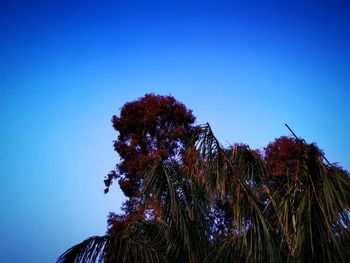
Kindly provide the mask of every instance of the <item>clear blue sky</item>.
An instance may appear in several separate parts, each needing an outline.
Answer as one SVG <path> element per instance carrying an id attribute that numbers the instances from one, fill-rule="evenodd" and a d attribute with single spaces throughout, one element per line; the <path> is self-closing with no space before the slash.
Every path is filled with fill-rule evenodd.
<path id="1" fill-rule="evenodd" d="M 350 128 L 350 6 L 344 1 L 192 1 L 142 1 L 95 1 L 29 1 L 1 0 L 0 5 L 0 174 L 1 196 L 0 233 L 0 262 L 53 262 L 66 249 L 92 235 L 103 235 L 106 229 L 106 217 L 109 211 L 118 211 L 124 198 L 115 184 L 109 194 L 103 195 L 103 177 L 117 164 L 118 156 L 113 150 L 112 141 L 117 135 L 113 130 L 110 120 L 123 104 L 151 92 L 166 95 L 171 94 L 192 109 L 199 123 L 209 122 L 222 143 L 246 142 L 253 148 L 261 148 L 276 137 L 290 134 L 284 126 L 285 122 L 309 142 L 316 141 L 331 162 L 338 162 L 349 170 Z"/>

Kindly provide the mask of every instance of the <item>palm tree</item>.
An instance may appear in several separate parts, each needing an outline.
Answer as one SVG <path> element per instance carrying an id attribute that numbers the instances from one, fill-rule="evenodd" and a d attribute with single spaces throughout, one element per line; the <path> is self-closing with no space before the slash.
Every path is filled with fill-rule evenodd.
<path id="1" fill-rule="evenodd" d="M 350 186 L 349 173 L 334 164 L 328 164 L 322 152 L 315 145 L 296 138 L 298 152 L 293 173 L 293 179 L 272 178 L 271 171 L 264 158 L 245 145 L 236 145 L 224 148 L 215 137 L 209 124 L 201 126 L 187 150 L 187 162 L 168 161 L 153 164 L 151 169 L 144 178 L 141 195 L 143 216 L 132 219 L 116 234 L 110 234 L 100 237 L 92 237 L 69 249 L 59 257 L 58 262 L 187 262 L 191 263 L 204 262 L 345 262 L 350 245 L 349 220 Z"/>

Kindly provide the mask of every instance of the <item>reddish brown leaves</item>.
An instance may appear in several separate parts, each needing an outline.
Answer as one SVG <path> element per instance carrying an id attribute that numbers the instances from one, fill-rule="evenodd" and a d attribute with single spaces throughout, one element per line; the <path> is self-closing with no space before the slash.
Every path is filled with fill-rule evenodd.
<path id="1" fill-rule="evenodd" d="M 298 161 L 300 158 L 301 149 L 300 148 L 300 144 L 295 138 L 285 137 L 280 137 L 273 142 L 268 144 L 265 148 L 265 159 L 270 176 L 290 176 L 292 177 L 296 175 Z"/>
<path id="2" fill-rule="evenodd" d="M 120 187 L 124 194 L 128 197 L 132 197 L 137 195 L 139 191 L 139 185 L 137 184 L 138 183 L 130 180 L 131 179 L 121 178 L 118 182 Z"/>
<path id="3" fill-rule="evenodd" d="M 177 160 L 182 162 L 184 150 L 188 144 L 195 130 L 195 126 L 193 124 L 195 120 L 191 110 L 187 109 L 184 104 L 180 103 L 173 96 L 162 96 L 151 94 L 147 94 L 138 100 L 126 103 L 121 110 L 120 117 L 113 116 L 112 121 L 114 129 L 119 132 L 119 136 L 114 142 L 114 148 L 118 153 L 121 159 L 120 163 L 117 166 L 116 172 L 111 172 L 104 181 L 106 188 L 105 192 L 107 192 L 113 180 L 118 178 L 120 187 L 126 196 L 131 198 L 136 196 L 140 191 L 142 179 L 149 169 L 152 164 L 162 161 Z"/>

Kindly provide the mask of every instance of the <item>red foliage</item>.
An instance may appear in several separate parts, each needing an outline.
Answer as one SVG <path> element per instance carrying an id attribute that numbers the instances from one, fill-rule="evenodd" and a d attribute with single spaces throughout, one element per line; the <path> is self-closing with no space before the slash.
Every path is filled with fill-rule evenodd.
<path id="1" fill-rule="evenodd" d="M 254 149 L 256 150 L 251 150 L 251 152 L 254 158 L 259 159 L 263 158 L 262 157 L 262 154 L 260 150 L 258 149 Z"/>
<path id="2" fill-rule="evenodd" d="M 183 153 L 195 129 L 194 123 L 195 119 L 191 110 L 187 109 L 184 104 L 180 103 L 173 96 L 162 96 L 151 94 L 147 94 L 138 100 L 127 103 L 121 109 L 120 117 L 113 116 L 112 121 L 114 129 L 119 132 L 119 136 L 114 142 L 114 148 L 119 154 L 121 161 L 117 166 L 117 171 L 109 174 L 105 180 L 106 192 L 108 192 L 109 187 L 112 183 L 113 179 L 119 179 L 119 184 L 125 195 L 131 198 L 136 196 L 139 192 L 144 175 L 148 170 L 151 164 L 156 162 L 175 159 L 182 160 Z"/>
<path id="3" fill-rule="evenodd" d="M 108 233 L 111 235 L 115 236 L 120 234 L 126 229 L 130 222 L 130 220 L 124 215 L 120 215 L 112 213 L 110 213 L 108 217 Z"/>
<path id="4" fill-rule="evenodd" d="M 138 194 L 139 190 L 139 186 L 136 182 L 132 182 L 131 180 L 123 178 L 120 178 L 118 182 L 121 189 L 127 197 L 130 197 L 135 196 Z"/>
<path id="5" fill-rule="evenodd" d="M 288 176 L 292 178 L 296 176 L 298 161 L 300 158 L 301 149 L 300 148 L 300 144 L 295 138 L 285 137 L 280 137 L 273 142 L 268 144 L 268 146 L 264 148 L 265 152 L 265 159 L 270 176 L 284 177 Z"/>

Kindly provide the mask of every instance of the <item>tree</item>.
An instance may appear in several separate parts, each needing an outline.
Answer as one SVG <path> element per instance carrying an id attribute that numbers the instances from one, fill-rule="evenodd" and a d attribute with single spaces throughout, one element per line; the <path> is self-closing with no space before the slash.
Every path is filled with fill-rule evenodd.
<path id="1" fill-rule="evenodd" d="M 120 117 L 113 116 L 112 121 L 114 129 L 119 133 L 118 139 L 114 141 L 114 149 L 119 155 L 121 159 L 120 163 L 116 165 L 116 169 L 110 172 L 104 182 L 106 187 L 105 192 L 106 194 L 114 179 L 117 179 L 121 189 L 128 198 L 124 205 L 123 209 L 128 217 L 134 217 L 143 213 L 143 207 L 139 205 L 143 202 L 141 192 L 142 184 L 145 173 L 154 163 L 167 162 L 174 160 L 181 162 L 184 150 L 189 142 L 196 128 L 193 124 L 195 120 L 191 110 L 188 110 L 185 105 L 179 102 L 173 96 L 162 96 L 151 94 L 147 94 L 138 100 L 127 103 L 121 109 Z M 111 213 L 109 220 L 111 227 L 117 224 L 120 218 Z M 114 217 L 119 219 L 113 222 Z"/>
<path id="2" fill-rule="evenodd" d="M 340 167 L 325 160 L 324 153 L 314 144 L 308 144 L 304 140 L 294 137 L 282 137 L 269 144 L 262 153 L 250 149 L 248 145 L 238 144 L 224 148 L 214 135 L 209 124 L 205 124 L 191 130 L 192 139 L 181 143 L 180 157 L 175 158 L 175 154 L 164 155 L 146 163 L 149 170 L 139 170 L 136 178 L 140 178 L 134 200 L 138 201 L 138 209 L 142 211 L 142 216 L 114 215 L 110 217 L 110 231 L 103 237 L 92 237 L 69 249 L 59 258 L 57 262 L 94 262 L 98 259 L 102 262 L 297 262 L 345 262 L 350 245 L 349 222 L 350 186 L 349 173 Z"/>

